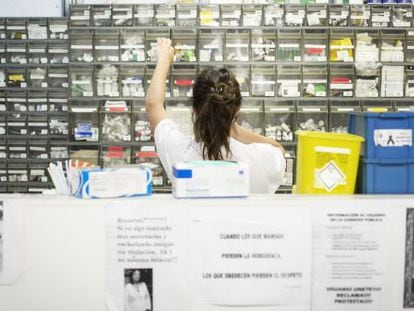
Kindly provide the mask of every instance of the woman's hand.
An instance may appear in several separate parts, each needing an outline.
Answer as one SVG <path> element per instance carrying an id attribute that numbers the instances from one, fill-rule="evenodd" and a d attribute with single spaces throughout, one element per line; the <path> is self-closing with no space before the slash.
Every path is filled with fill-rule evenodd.
<path id="1" fill-rule="evenodd" d="M 171 40 L 167 38 L 157 38 L 157 63 L 160 63 L 165 64 L 169 66 L 173 61 L 174 52 L 174 48 L 171 45 Z"/>

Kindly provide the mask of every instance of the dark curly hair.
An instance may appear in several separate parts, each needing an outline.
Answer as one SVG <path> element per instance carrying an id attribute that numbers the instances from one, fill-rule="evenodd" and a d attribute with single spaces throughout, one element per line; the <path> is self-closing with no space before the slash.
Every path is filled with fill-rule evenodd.
<path id="1" fill-rule="evenodd" d="M 237 114 L 241 105 L 241 97 L 239 84 L 232 73 L 225 68 L 216 70 L 214 69 L 207 69 L 202 71 L 198 76 L 193 87 L 193 97 L 192 101 L 193 111 L 194 133 L 196 141 L 203 143 L 203 159 L 214 160 L 223 160 L 231 153 L 229 145 L 229 140 L 231 128 Z M 222 146 L 226 153 L 225 157 L 222 152 Z"/>

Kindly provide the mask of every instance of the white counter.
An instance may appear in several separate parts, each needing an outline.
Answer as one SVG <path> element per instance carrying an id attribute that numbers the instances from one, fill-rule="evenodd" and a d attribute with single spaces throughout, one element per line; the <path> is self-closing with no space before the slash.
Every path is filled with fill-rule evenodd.
<path id="1" fill-rule="evenodd" d="M 301 206 L 311 208 L 332 208 L 338 205 L 353 207 L 360 204 L 375 208 L 379 201 L 399 211 L 408 207 L 414 208 L 414 196 L 297 196 L 289 195 L 267 196 L 254 196 L 244 199 L 178 200 L 169 195 L 156 195 L 149 197 L 109 200 L 82 200 L 70 197 L 31 195 L 0 195 L 0 199 L 8 206 L 22 211 L 20 221 L 24 230 L 24 242 L 22 247 L 25 251 L 26 270 L 15 284 L 0 286 L 0 311 L 25 311 L 29 310 L 40 311 L 105 311 L 105 205 L 121 205 L 127 202 L 134 202 L 138 205 L 153 208 L 170 203 L 175 206 L 180 205 L 187 208 L 210 207 L 214 210 L 218 205 L 226 215 L 226 208 L 233 209 L 234 207 L 253 208 L 263 207 L 270 208 Z M 400 257 L 400 262 L 396 263 L 396 270 L 400 275 L 403 270 L 404 259 Z M 402 300 L 400 294 L 402 289 L 401 284 L 394 294 L 388 297 Z M 400 239 L 404 236 L 405 230 L 393 238 Z M 400 283 L 401 274 L 396 282 Z M 396 244 L 405 242 L 397 240 Z M 235 219 L 239 216 L 234 214 Z"/>

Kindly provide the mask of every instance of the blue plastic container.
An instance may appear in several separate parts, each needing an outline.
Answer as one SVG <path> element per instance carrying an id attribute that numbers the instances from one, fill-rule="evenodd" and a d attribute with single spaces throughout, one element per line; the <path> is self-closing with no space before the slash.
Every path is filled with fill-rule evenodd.
<path id="1" fill-rule="evenodd" d="M 398 3 L 397 0 L 382 0 L 382 3 L 385 4 L 397 4 Z"/>
<path id="2" fill-rule="evenodd" d="M 349 133 L 355 134 L 364 137 L 365 141 L 362 146 L 360 155 L 366 158 L 385 159 L 414 159 L 414 144 L 413 140 L 414 136 L 414 113 L 409 112 L 387 113 L 355 113 L 349 115 L 348 129 Z"/>
<path id="3" fill-rule="evenodd" d="M 361 158 L 360 161 L 359 171 L 357 185 L 358 192 L 365 194 L 414 194 L 414 159 L 408 160 L 398 159 L 400 160 L 380 159 L 367 159 Z"/>

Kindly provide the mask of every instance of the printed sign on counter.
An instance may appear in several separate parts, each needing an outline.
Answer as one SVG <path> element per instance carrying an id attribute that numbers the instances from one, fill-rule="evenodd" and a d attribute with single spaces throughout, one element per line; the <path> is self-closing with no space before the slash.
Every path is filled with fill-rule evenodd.
<path id="1" fill-rule="evenodd" d="M 118 204 L 114 203 L 106 208 L 107 274 L 107 311 L 164 310 L 188 310 L 186 301 L 188 290 L 186 279 L 188 268 L 184 261 L 188 258 L 186 248 L 186 217 L 184 212 L 176 209 L 173 202 L 164 202 L 156 208 L 145 207 L 145 201 L 130 203 L 123 201 Z"/>
<path id="2" fill-rule="evenodd" d="M 311 232 L 309 218 L 305 219 L 304 215 L 296 214 L 294 209 L 289 212 L 296 215 L 295 219 L 286 217 L 285 210 L 278 209 L 269 215 L 269 220 L 253 222 L 246 220 L 231 222 L 194 220 L 192 227 L 192 261 L 195 265 L 194 270 L 194 282 L 197 302 L 202 304 L 251 307 L 283 305 L 294 307 L 303 306 L 305 311 L 310 302 L 311 248 Z"/>
<path id="3" fill-rule="evenodd" d="M 321 209 L 315 210 L 313 214 L 313 252 L 312 309 L 320 311 L 343 310 L 392 310 L 387 304 L 390 300 L 392 272 L 390 268 L 393 250 L 392 240 L 393 222 L 390 210 L 378 204 L 378 208 L 371 208 L 360 206 L 354 206 L 355 210 L 340 207 L 341 203 L 336 203 L 336 207 L 325 210 Z"/>

